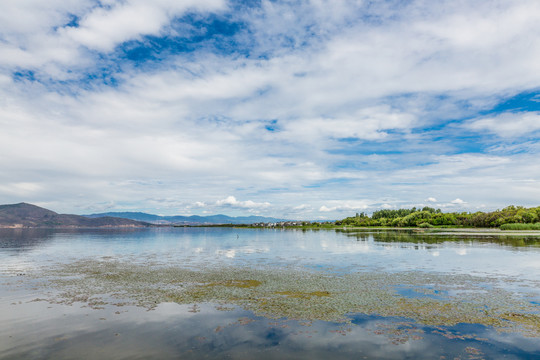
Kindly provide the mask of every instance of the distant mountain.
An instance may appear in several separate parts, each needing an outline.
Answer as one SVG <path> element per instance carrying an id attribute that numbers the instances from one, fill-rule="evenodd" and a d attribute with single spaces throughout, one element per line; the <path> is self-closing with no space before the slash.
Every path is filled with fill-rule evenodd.
<path id="1" fill-rule="evenodd" d="M 240 217 L 232 217 L 224 215 L 199 216 L 195 215 L 191 216 L 182 216 L 178 215 L 174 216 L 163 216 L 139 212 L 108 212 L 106 213 L 101 213 L 86 215 L 86 217 L 91 218 L 114 217 L 142 221 L 154 224 L 196 225 L 205 225 L 228 224 L 245 224 L 277 222 L 286 220 L 267 217 L 256 216 Z"/>
<path id="2" fill-rule="evenodd" d="M 18 204 L 0 205 L 0 228 L 32 228 L 39 227 L 44 228 L 57 227 L 62 228 L 93 227 L 140 227 L 149 226 L 150 224 L 128 219 L 124 219 L 116 217 L 106 217 L 92 218 L 76 215 L 62 214 L 30 204 L 23 203 Z"/>

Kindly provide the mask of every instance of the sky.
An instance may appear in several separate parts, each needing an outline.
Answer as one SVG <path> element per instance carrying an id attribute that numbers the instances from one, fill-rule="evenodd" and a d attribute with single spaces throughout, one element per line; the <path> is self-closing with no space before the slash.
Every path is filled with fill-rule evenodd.
<path id="1" fill-rule="evenodd" d="M 536 0 L 445 1 L 435 0 L 273 0 L 23 0 L 1 0 L 0 5 L 0 204 L 28 202 L 62 213 L 85 214 L 110 211 L 141 211 L 165 215 L 259 215 L 293 219 L 340 219 L 358 212 L 429 206 L 448 211 L 490 211 L 511 205 L 540 206 L 540 2 Z"/>

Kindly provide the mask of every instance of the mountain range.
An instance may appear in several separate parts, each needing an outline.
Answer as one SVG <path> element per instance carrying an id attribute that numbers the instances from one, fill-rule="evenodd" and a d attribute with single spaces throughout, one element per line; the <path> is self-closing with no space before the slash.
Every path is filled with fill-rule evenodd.
<path id="1" fill-rule="evenodd" d="M 108 217 L 90 218 L 83 216 L 67 214 L 59 214 L 53 211 L 27 203 L 17 203 L 19 204 L 0 205 L 0 228 L 79 228 L 84 227 L 93 228 L 116 227 L 142 227 L 149 226 L 151 224 L 133 220 L 114 217 Z"/>
<path id="2" fill-rule="evenodd" d="M 199 215 L 185 216 L 178 215 L 172 216 L 164 216 L 151 214 L 140 212 L 108 212 L 86 215 L 84 216 L 91 218 L 114 217 L 128 219 L 145 222 L 153 224 L 174 225 L 206 225 L 229 224 L 242 224 L 267 223 L 285 221 L 285 220 L 268 217 L 257 216 L 237 217 L 232 217 L 222 214 L 206 216 L 197 216 Z"/>
<path id="3" fill-rule="evenodd" d="M 91 228 L 104 227 L 144 227 L 154 225 L 207 225 L 230 224 L 241 224 L 266 223 L 284 221 L 279 219 L 274 218 L 257 216 L 239 217 L 232 217 L 224 215 L 200 216 L 163 216 L 150 214 L 139 212 L 110 212 L 85 215 L 59 214 L 53 211 L 34 205 L 26 203 L 0 205 L 0 228 L 70 228 L 87 227 Z"/>

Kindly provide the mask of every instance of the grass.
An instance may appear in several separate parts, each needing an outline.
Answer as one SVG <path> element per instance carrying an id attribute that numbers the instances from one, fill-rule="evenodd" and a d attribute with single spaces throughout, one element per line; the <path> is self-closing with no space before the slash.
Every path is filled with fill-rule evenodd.
<path id="1" fill-rule="evenodd" d="M 500 226 L 501 231 L 502 230 L 540 230 L 540 223 L 529 224 L 519 223 L 514 223 L 510 224 L 504 224 Z"/>

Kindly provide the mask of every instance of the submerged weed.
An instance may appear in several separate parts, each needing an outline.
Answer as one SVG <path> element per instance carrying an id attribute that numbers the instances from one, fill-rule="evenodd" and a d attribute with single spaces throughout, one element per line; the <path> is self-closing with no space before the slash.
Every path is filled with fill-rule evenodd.
<path id="1" fill-rule="evenodd" d="M 85 260 L 57 267 L 36 275 L 51 279 L 45 286 L 56 288 L 59 292 L 48 301 L 65 304 L 82 303 L 94 308 L 117 304 L 142 306 L 151 309 L 164 302 L 173 302 L 183 304 L 213 303 L 222 309 L 232 309 L 226 305 L 235 305 L 269 318 L 285 318 L 309 321 L 318 320 L 349 322 L 347 314 L 360 313 L 369 315 L 394 316 L 412 319 L 419 323 L 434 326 L 449 326 L 461 323 L 481 324 L 508 331 L 519 331 L 527 335 L 540 337 L 540 305 L 527 301 L 497 286 L 498 279 L 459 275 L 444 275 L 421 272 L 387 273 L 366 272 L 341 275 L 288 268 L 270 268 L 224 267 L 196 270 L 179 267 L 162 267 L 111 261 Z M 413 290 L 435 292 L 438 297 L 409 297 L 399 294 L 396 289 L 404 286 Z M 201 311 L 198 305 L 193 305 L 190 311 L 195 312 Z"/>

